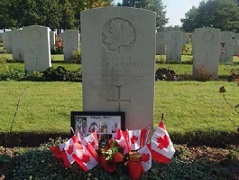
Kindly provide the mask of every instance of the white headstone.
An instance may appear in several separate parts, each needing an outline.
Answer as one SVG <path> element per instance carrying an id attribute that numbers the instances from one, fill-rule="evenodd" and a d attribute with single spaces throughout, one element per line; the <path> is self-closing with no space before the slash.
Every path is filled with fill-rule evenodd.
<path id="1" fill-rule="evenodd" d="M 24 60 L 23 44 L 23 31 L 21 30 L 12 30 L 11 33 L 11 39 L 13 43 L 12 44 L 12 51 L 13 59 L 16 60 Z"/>
<path id="2" fill-rule="evenodd" d="M 154 87 L 155 44 L 155 13 L 145 10 L 126 7 L 107 7 L 88 10 L 81 13 L 81 36 L 82 58 L 83 96 L 83 111 L 121 111 L 126 113 L 126 128 L 133 129 L 145 128 L 149 127 L 153 128 Z"/>
<path id="3" fill-rule="evenodd" d="M 156 35 L 156 54 L 159 55 L 163 55 L 165 54 L 166 42 L 166 32 L 157 32 Z"/>
<path id="4" fill-rule="evenodd" d="M 55 41 L 55 35 L 56 35 L 55 31 L 50 31 L 50 48 L 53 49 L 54 49 Z"/>
<path id="5" fill-rule="evenodd" d="M 79 44 L 80 40 L 79 31 L 77 30 L 65 30 L 64 33 L 64 39 L 63 37 L 64 43 L 63 49 L 64 53 L 64 61 L 69 62 L 73 61 L 72 60 L 72 58 L 74 51 L 78 51 L 79 49 Z"/>
<path id="6" fill-rule="evenodd" d="M 237 56 L 239 55 L 239 35 L 237 32 L 235 35 L 235 42 L 234 51 L 234 55 Z"/>
<path id="7" fill-rule="evenodd" d="M 197 78 L 201 76 L 205 76 L 209 75 L 212 79 L 216 79 L 218 78 L 219 52 L 220 33 L 220 29 L 210 28 L 199 28 L 194 31 L 193 39 L 194 41 L 193 46 L 194 44 L 194 50 L 193 71 L 193 77 Z"/>
<path id="8" fill-rule="evenodd" d="M 166 62 L 174 61 L 175 62 L 181 62 L 182 47 L 183 41 L 183 33 L 180 31 L 168 31 L 167 34 L 167 51 Z"/>
<path id="9" fill-rule="evenodd" d="M 223 63 L 227 64 L 228 63 L 232 63 L 233 61 L 234 50 L 235 44 L 235 34 L 234 32 L 226 31 L 225 31 L 220 33 L 220 48 L 221 46 L 220 55 L 220 62 Z"/>
<path id="10" fill-rule="evenodd" d="M 50 48 L 50 39 L 49 35 L 50 29 L 47 27 L 40 26 L 36 25 L 32 25 L 32 26 L 25 27 L 23 28 L 24 46 L 24 60 L 25 70 L 28 71 L 43 71 L 50 67 L 51 67 Z"/>
<path id="11" fill-rule="evenodd" d="M 8 32 L 3 33 L 3 47 L 6 49 L 7 53 L 11 53 L 12 52 L 11 39 L 11 31 L 6 31 Z"/>

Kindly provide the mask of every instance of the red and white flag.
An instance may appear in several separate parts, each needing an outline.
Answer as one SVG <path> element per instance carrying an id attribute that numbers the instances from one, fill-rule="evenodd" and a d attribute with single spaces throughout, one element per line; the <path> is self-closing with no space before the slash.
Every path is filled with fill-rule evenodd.
<path id="1" fill-rule="evenodd" d="M 160 162 L 165 163 L 169 163 L 175 152 L 175 150 L 172 143 L 168 133 L 164 125 L 163 121 L 161 121 L 155 131 L 151 138 L 151 148 L 152 158 L 157 161 Z"/>
<path id="2" fill-rule="evenodd" d="M 130 150 L 128 136 L 128 132 L 126 131 L 122 131 L 121 129 L 117 129 L 116 135 L 115 138 L 116 142 L 121 146 L 124 152 L 123 153 L 123 154 L 127 154 Z"/>
<path id="3" fill-rule="evenodd" d="M 77 135 L 75 135 L 72 137 L 67 141 L 63 143 L 58 145 L 59 146 L 54 146 L 50 148 L 55 157 L 60 158 L 63 160 L 63 163 L 65 167 L 67 167 L 74 163 L 75 160 L 74 159 L 72 156 L 73 152 L 75 151 L 75 147 L 81 147 L 81 145 L 79 139 Z"/>
<path id="4" fill-rule="evenodd" d="M 148 129 L 140 129 L 138 130 L 128 130 L 128 131 L 129 138 L 130 150 L 137 150 L 143 147 L 146 143 L 146 141 L 148 133 Z"/>
<path id="5" fill-rule="evenodd" d="M 84 139 L 81 141 L 82 147 L 83 148 L 78 148 L 72 156 L 77 163 L 81 166 L 84 171 L 87 171 L 93 168 L 99 163 L 99 159 L 98 155 L 93 146 Z"/>
<path id="6" fill-rule="evenodd" d="M 144 146 L 140 149 L 138 151 L 141 155 L 141 165 L 144 171 L 145 172 L 149 170 L 152 166 L 152 157 L 151 152 L 147 145 Z"/>
<path id="7" fill-rule="evenodd" d="M 98 133 L 94 132 L 92 133 L 86 137 L 84 138 L 87 143 L 90 143 L 95 150 L 98 150 L 99 146 L 98 141 L 97 134 Z"/>

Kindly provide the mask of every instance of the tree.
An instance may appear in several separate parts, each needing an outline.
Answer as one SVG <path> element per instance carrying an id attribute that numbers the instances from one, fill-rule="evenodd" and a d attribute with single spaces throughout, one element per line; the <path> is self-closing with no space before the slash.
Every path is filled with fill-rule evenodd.
<path id="1" fill-rule="evenodd" d="M 0 3 L 0 29 L 3 29 L 10 28 L 14 27 L 15 21 L 10 18 L 10 10 L 11 4 L 9 0 L 1 0 Z"/>
<path id="2" fill-rule="evenodd" d="M 167 7 L 163 5 L 162 0 L 123 0 L 122 4 L 118 4 L 121 6 L 126 6 L 130 7 L 141 8 L 149 10 L 156 12 L 156 26 L 158 30 L 159 30 L 163 29 L 164 25 L 168 22 L 168 18 L 166 18 L 166 13 L 165 8 Z"/>
<path id="3" fill-rule="evenodd" d="M 25 26 L 34 25 L 34 24 L 46 26 L 51 27 L 49 28 L 54 29 L 58 27 L 61 20 L 61 9 L 58 4 L 58 0 L 11 0 L 11 13 L 10 17 L 15 20 L 16 20 L 16 28 L 19 28 Z"/>
<path id="4" fill-rule="evenodd" d="M 207 27 L 212 27 L 221 29 L 222 31 L 226 31 L 225 30 L 238 32 L 239 22 L 239 12 L 238 3 L 234 0 L 209 0 L 205 2 L 203 1 L 202 1 L 197 9 L 195 8 L 190 9 L 186 14 L 186 18 L 180 20 L 183 24 L 182 26 L 185 31 L 194 31 L 192 30 L 196 28 Z"/>
<path id="5" fill-rule="evenodd" d="M 185 19 L 181 19 L 182 24 L 182 28 L 184 31 L 185 32 L 192 32 L 195 28 L 199 27 L 197 25 L 196 17 L 198 16 L 198 10 L 194 5 L 185 15 Z"/>

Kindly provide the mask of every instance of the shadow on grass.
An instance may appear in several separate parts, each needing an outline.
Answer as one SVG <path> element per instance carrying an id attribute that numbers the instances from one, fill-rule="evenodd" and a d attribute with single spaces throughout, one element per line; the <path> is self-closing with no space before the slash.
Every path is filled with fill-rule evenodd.
<path id="1" fill-rule="evenodd" d="M 204 132 L 199 131 L 195 132 L 190 132 L 183 134 L 174 133 L 170 133 L 170 137 L 171 137 L 173 143 L 178 144 L 187 144 L 193 146 L 197 146 L 204 145 L 214 147 L 223 147 L 228 144 L 239 145 L 239 133 L 229 132 Z M 69 133 L 65 132 L 61 133 L 42 133 L 30 132 L 8 133 L 0 132 L 0 146 L 11 147 L 17 146 L 28 147 L 37 147 L 41 144 L 47 142 L 51 138 L 55 138 L 60 137 L 66 139 L 64 138 L 69 138 L 71 135 L 69 131 Z"/>

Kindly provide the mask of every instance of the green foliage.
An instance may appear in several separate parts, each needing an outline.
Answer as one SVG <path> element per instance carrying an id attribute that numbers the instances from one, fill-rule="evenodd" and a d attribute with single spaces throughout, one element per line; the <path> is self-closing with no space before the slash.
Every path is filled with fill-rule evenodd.
<path id="1" fill-rule="evenodd" d="M 72 52 L 74 53 L 73 54 L 71 58 L 71 62 L 74 63 L 81 64 L 82 60 L 81 62 L 81 55 L 80 50 L 76 50 Z"/>
<path id="2" fill-rule="evenodd" d="M 158 30 L 162 30 L 164 26 L 168 21 L 168 18 L 166 18 L 166 13 L 165 8 L 167 7 L 163 5 L 162 0 L 123 0 L 122 4 L 118 4 L 121 6 L 126 6 L 130 7 L 141 8 L 153 11 L 156 13 L 156 26 Z"/>
<path id="3" fill-rule="evenodd" d="M 47 69 L 47 70 L 43 72 L 43 77 L 45 80 L 52 81 L 80 81 L 80 83 L 82 79 L 81 75 L 81 73 L 80 69 L 77 71 L 72 72 L 67 70 L 63 67 L 62 66 L 58 66 L 58 67 L 54 69 L 54 68 L 51 67 Z"/>
<path id="4" fill-rule="evenodd" d="M 174 71 L 175 70 L 172 70 L 164 68 L 160 68 L 156 71 L 155 75 L 155 79 L 156 81 L 159 80 L 173 81 L 177 80 L 177 77 Z"/>
<path id="5" fill-rule="evenodd" d="M 218 28 L 222 30 L 223 31 L 231 31 L 238 32 L 239 20 L 239 10 L 238 3 L 233 0 L 210 0 L 206 1 L 202 1 L 199 6 L 198 8 L 193 7 L 185 14 L 185 18 L 181 20 L 183 24 L 182 27 L 184 31 L 188 32 L 192 32 L 195 28 L 210 27 Z"/>
<path id="6" fill-rule="evenodd" d="M 24 152 L 19 153 L 12 161 L 12 164 L 8 174 L 5 174 L 7 178 L 15 180 L 20 179 L 33 179 L 31 180 L 45 179 L 50 180 L 57 179 L 61 180 L 66 179 L 78 179 L 101 180 L 128 180 L 130 179 L 127 172 L 123 172 L 118 169 L 112 174 L 107 173 L 100 165 L 98 165 L 90 171 L 85 172 L 75 163 L 68 168 L 64 168 L 62 161 L 54 157 L 50 150 L 49 150 L 51 146 L 55 146 L 67 140 L 59 139 L 53 139 L 37 148 Z M 153 161 L 152 168 L 142 175 L 140 179 L 145 180 L 172 179 L 209 179 L 237 179 L 237 175 L 236 170 L 231 170 L 238 168 L 239 154 L 235 149 L 229 148 L 225 153 L 225 161 L 221 161 L 217 162 L 216 160 L 202 157 L 207 155 L 199 154 L 198 149 L 188 148 L 187 146 L 175 145 L 176 152 L 174 157 L 169 164 L 164 164 Z M 206 147 L 202 147 L 199 151 L 207 152 Z M 218 152 L 209 152 L 212 154 Z M 198 158 L 194 158 L 198 156 Z"/>

